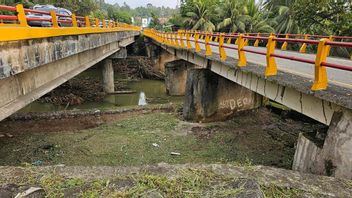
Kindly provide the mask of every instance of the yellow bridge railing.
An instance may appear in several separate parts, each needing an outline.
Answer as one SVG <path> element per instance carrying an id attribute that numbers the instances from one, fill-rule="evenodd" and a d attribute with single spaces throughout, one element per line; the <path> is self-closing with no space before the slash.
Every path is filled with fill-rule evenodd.
<path id="1" fill-rule="evenodd" d="M 352 47 L 352 42 L 338 42 L 332 41 L 332 37 L 328 38 L 322 38 L 319 40 L 309 40 L 307 35 L 304 39 L 291 39 L 287 36 L 284 38 L 279 38 L 272 34 L 267 37 L 260 36 L 259 32 L 256 36 L 244 34 L 235 34 L 213 33 L 181 30 L 177 32 L 160 32 L 153 29 L 144 29 L 144 35 L 151 38 L 160 43 L 177 48 L 194 49 L 196 53 L 201 51 L 200 43 L 205 46 L 205 56 L 212 56 L 212 50 L 211 46 L 217 47 L 221 61 L 227 61 L 227 55 L 225 49 L 230 49 L 237 50 L 238 56 L 237 67 L 245 67 L 247 64 L 246 52 L 266 56 L 266 65 L 265 76 L 268 77 L 277 75 L 278 68 L 277 70 L 276 58 L 286 59 L 310 64 L 314 65 L 314 81 L 311 89 L 314 91 L 327 89 L 328 85 L 328 80 L 326 67 L 347 71 L 352 71 L 352 66 L 341 65 L 327 62 L 327 58 L 330 52 L 330 48 L 335 46 L 342 47 Z M 315 61 L 309 59 L 276 54 L 274 53 L 278 42 L 283 42 L 281 50 L 286 50 L 288 43 L 301 43 L 300 53 L 305 53 L 306 51 L 307 44 L 318 45 Z M 258 51 L 244 48 L 249 45 L 249 39 L 254 41 L 254 47 L 259 47 L 259 41 L 266 41 L 266 52 Z M 234 45 L 230 45 L 234 39 Z M 225 44 L 225 39 L 227 40 Z"/>
<path id="2" fill-rule="evenodd" d="M 10 41 L 28 39 L 42 38 L 69 35 L 74 35 L 109 32 L 124 31 L 141 31 L 140 27 L 135 26 L 123 23 L 113 22 L 115 21 L 93 18 L 88 16 L 84 17 L 73 15 L 70 16 L 58 14 L 53 10 L 49 12 L 42 12 L 44 11 L 26 9 L 19 3 L 16 7 L 0 5 L 0 10 L 6 10 L 14 13 L 16 15 L 0 15 L 0 41 Z M 51 27 L 30 27 L 28 23 L 32 21 L 49 23 Z M 30 18 L 28 13 L 34 13 L 51 16 L 50 18 Z M 61 24 L 69 24 L 69 27 L 62 27 Z"/>

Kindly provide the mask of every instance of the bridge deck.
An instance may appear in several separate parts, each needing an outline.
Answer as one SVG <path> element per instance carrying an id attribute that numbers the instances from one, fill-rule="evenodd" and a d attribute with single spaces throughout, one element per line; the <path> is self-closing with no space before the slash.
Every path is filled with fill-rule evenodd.
<path id="1" fill-rule="evenodd" d="M 307 63 L 300 62 L 284 59 L 279 58 L 275 58 L 278 66 L 278 70 L 308 78 L 313 80 L 314 72 L 314 65 Z M 352 89 L 352 73 L 341 70 L 331 68 L 327 68 L 329 82 L 339 86 L 346 87 L 344 88 Z M 314 61 L 316 56 L 315 54 L 307 54 L 291 51 L 283 51 L 276 48 L 275 53 L 276 54 L 288 56 L 291 56 L 308 59 Z M 265 67 L 266 65 L 266 56 L 262 55 L 246 52 L 247 61 Z M 334 57 L 329 57 L 327 62 L 335 63 L 343 65 L 352 66 L 352 60 Z M 225 49 L 227 56 L 238 59 L 238 55 L 237 50 L 231 49 Z M 260 47 L 246 46 L 245 49 L 247 49 L 261 52 L 266 53 L 266 47 Z M 213 53 L 218 53 L 218 47 L 214 46 L 211 46 Z M 205 45 L 200 43 L 201 49 L 205 50 Z M 227 46 L 236 47 L 238 46 L 233 44 L 231 45 L 225 45 Z M 219 43 L 211 42 L 214 44 L 218 44 Z"/>

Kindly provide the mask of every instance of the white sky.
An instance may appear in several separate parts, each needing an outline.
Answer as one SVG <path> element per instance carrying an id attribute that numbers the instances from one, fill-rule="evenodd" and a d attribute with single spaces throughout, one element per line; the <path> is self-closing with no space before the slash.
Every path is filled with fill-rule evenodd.
<path id="1" fill-rule="evenodd" d="M 131 7 L 134 8 L 140 6 L 145 6 L 149 3 L 154 4 L 152 5 L 160 7 L 162 6 L 175 8 L 179 0 L 106 0 L 104 1 L 111 4 L 118 3 L 120 6 L 124 4 L 122 3 L 125 2 Z"/>

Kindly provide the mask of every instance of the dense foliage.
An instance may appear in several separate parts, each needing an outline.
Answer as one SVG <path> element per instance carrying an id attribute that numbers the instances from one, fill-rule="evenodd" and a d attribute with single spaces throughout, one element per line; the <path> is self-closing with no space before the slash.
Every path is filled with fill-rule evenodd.
<path id="1" fill-rule="evenodd" d="M 151 17 L 155 18 L 162 17 L 168 17 L 176 13 L 178 11 L 172 8 L 166 7 L 158 7 L 148 4 L 144 7 L 139 7 L 132 9 L 129 5 L 125 3 L 121 5 L 117 4 L 112 5 L 107 3 L 103 0 L 0 0 L 0 5 L 15 5 L 21 3 L 27 8 L 29 8 L 37 4 L 49 4 L 54 5 L 58 7 L 62 7 L 70 10 L 77 15 L 84 16 L 88 15 L 100 18 L 117 20 L 121 22 L 130 23 L 132 22 L 132 17 L 138 18 L 145 17 Z M 9 12 L 1 12 L 0 10 L 0 14 L 12 14 Z M 136 21 L 136 24 L 139 25 L 140 21 Z"/>
<path id="2" fill-rule="evenodd" d="M 351 12 L 352 6 L 351 0 L 266 0 L 262 1 L 250 0 L 182 0 L 179 14 L 173 16 L 171 20 L 175 25 L 187 28 L 212 32 L 215 31 L 238 32 L 266 32 L 289 33 L 336 35 L 352 35 L 352 16 Z"/>

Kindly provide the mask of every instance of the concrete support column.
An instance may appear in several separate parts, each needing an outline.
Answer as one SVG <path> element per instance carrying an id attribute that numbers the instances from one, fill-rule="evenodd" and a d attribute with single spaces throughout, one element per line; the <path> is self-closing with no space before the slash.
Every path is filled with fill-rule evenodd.
<path id="1" fill-rule="evenodd" d="M 260 107 L 262 103 L 262 97 L 259 95 L 243 87 L 220 76 L 207 69 L 189 69 L 187 76 L 185 95 L 183 113 L 184 119 L 192 121 L 202 121 L 207 122 L 227 119 L 239 111 L 247 110 Z"/>
<path id="2" fill-rule="evenodd" d="M 187 69 L 193 67 L 193 64 L 183 60 L 174 60 L 176 61 L 172 61 L 165 64 L 165 77 L 166 93 L 169 95 L 176 96 L 180 96 L 185 95 L 186 82 L 187 76 Z"/>
<path id="3" fill-rule="evenodd" d="M 102 69 L 103 83 L 103 88 L 106 93 L 111 93 L 115 91 L 114 88 L 114 72 L 112 63 L 112 59 L 108 58 L 103 61 Z"/>
<path id="4" fill-rule="evenodd" d="M 333 176 L 341 178 L 352 179 L 352 110 L 343 109 L 341 112 L 335 112 L 334 114 L 323 144 L 314 143 L 311 139 L 306 137 L 302 134 L 300 134 L 297 145 L 293 165 L 293 169 L 298 171 L 324 175 Z"/>

